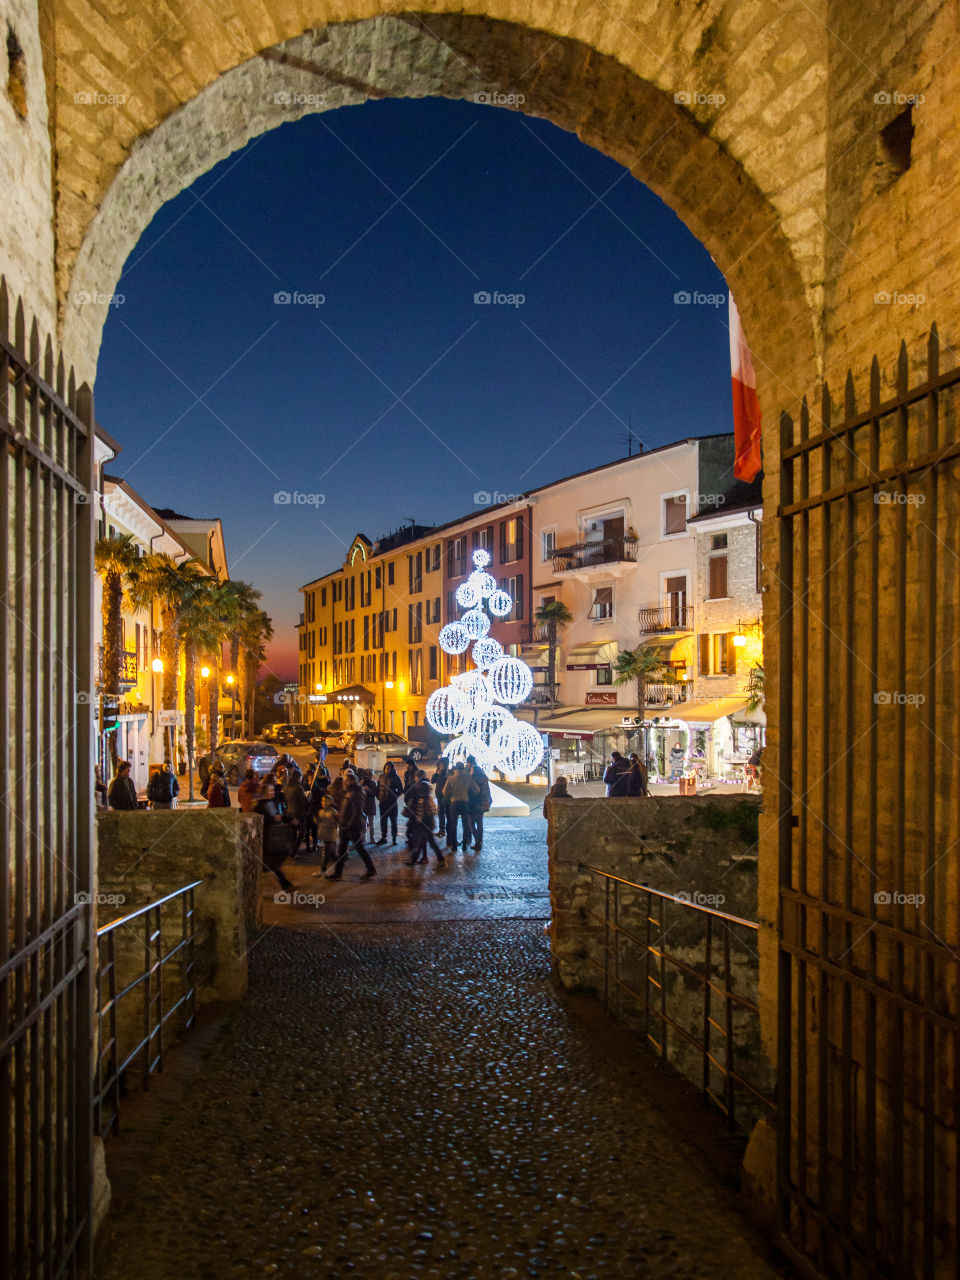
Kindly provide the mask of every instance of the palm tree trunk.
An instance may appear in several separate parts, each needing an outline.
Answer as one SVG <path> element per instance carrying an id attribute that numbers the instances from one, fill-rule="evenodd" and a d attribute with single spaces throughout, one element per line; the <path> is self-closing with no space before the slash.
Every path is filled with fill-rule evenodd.
<path id="1" fill-rule="evenodd" d="M 552 621 L 548 625 L 548 679 L 550 690 L 551 707 L 555 709 L 556 705 L 556 662 L 558 635 L 557 623 Z"/>
<path id="2" fill-rule="evenodd" d="M 106 574 L 103 586 L 102 610 L 103 614 L 103 693 L 115 696 L 119 699 L 120 689 L 122 630 L 122 605 L 123 597 L 122 578 L 119 571 L 111 571 Z M 115 774 L 118 761 L 117 731 L 115 730 L 108 735 L 110 755 Z"/>
<path id="3" fill-rule="evenodd" d="M 185 643 L 185 676 L 184 689 L 187 766 L 189 782 L 189 800 L 194 800 L 193 778 L 194 768 L 195 719 L 196 713 L 195 680 L 196 654 L 196 646 L 189 634 Z"/>
<path id="4" fill-rule="evenodd" d="M 211 676 L 208 683 L 208 725 L 209 749 L 211 756 L 216 754 L 218 742 L 218 720 L 220 691 L 221 651 L 218 647 L 218 651 L 214 655 L 211 668 Z"/>
<path id="5" fill-rule="evenodd" d="M 175 610 L 167 608 L 161 608 L 161 648 L 164 667 L 162 682 L 162 708 L 168 710 L 176 710 L 178 706 L 177 696 L 179 645 Z M 171 741 L 176 742 L 177 730 L 175 724 L 169 731 L 164 733 L 164 760 L 173 764 L 171 746 Z"/>
<path id="6" fill-rule="evenodd" d="M 647 769 L 648 750 L 647 733 L 645 726 L 646 681 L 640 675 L 637 680 L 638 716 L 639 721 L 638 730 L 638 740 L 642 762 Z"/>

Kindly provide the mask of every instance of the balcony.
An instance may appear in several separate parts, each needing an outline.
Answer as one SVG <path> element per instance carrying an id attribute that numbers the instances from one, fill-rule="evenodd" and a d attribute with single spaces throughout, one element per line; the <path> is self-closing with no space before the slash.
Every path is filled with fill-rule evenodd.
<path id="1" fill-rule="evenodd" d="M 592 569 L 602 568 L 608 573 L 612 570 L 615 574 L 636 561 L 638 542 L 637 538 L 619 537 L 590 542 L 583 542 L 553 550 L 553 569 L 555 573 L 580 574 L 589 578 Z"/>
<path id="2" fill-rule="evenodd" d="M 553 706 L 559 699 L 559 684 L 537 683 L 533 687 L 529 695 L 524 701 L 524 705 L 537 706 Z"/>
<path id="3" fill-rule="evenodd" d="M 676 603 L 642 608 L 638 612 L 638 616 L 641 634 L 647 634 L 678 632 L 691 632 L 693 628 L 693 605 Z"/>
<path id="4" fill-rule="evenodd" d="M 520 632 L 521 636 L 521 644 L 525 646 L 544 645 L 549 643 L 549 635 L 547 626 L 529 622 L 522 624 Z"/>
<path id="5" fill-rule="evenodd" d="M 646 689 L 646 707 L 667 707 L 687 702 L 688 686 L 683 681 L 673 684 L 647 684 Z"/>

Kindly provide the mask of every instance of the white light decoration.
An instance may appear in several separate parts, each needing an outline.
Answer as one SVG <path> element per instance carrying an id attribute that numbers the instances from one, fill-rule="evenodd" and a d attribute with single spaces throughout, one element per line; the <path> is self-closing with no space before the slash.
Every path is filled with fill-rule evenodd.
<path id="1" fill-rule="evenodd" d="M 476 755 L 471 743 L 461 736 L 448 743 L 443 752 L 451 770 L 458 761 L 465 761 L 468 755 Z"/>
<path id="2" fill-rule="evenodd" d="M 469 579 L 456 588 L 455 596 L 457 604 L 463 609 L 474 609 L 480 602 L 480 597 L 475 584 Z"/>
<path id="3" fill-rule="evenodd" d="M 487 636 L 479 640 L 474 644 L 471 655 L 477 668 L 484 671 L 491 667 L 505 655 L 501 644 L 491 637 Z"/>
<path id="4" fill-rule="evenodd" d="M 533 684 L 533 677 L 530 667 L 519 659 L 511 657 L 503 657 L 490 668 L 489 676 L 497 701 L 513 704 L 521 702 L 530 694 Z"/>
<path id="5" fill-rule="evenodd" d="M 490 563 L 491 559 L 489 552 L 482 548 L 476 548 L 472 554 L 472 560 L 475 566 L 479 569 L 483 569 Z"/>
<path id="6" fill-rule="evenodd" d="M 511 610 L 513 606 L 513 601 L 511 596 L 504 590 L 498 589 L 491 594 L 487 601 L 487 605 L 493 615 L 501 618 L 506 616 Z"/>
<path id="7" fill-rule="evenodd" d="M 486 636 L 490 628 L 490 620 L 482 610 L 476 608 L 472 608 L 462 615 L 458 625 L 462 628 L 471 639 L 477 640 Z"/>
<path id="8" fill-rule="evenodd" d="M 505 772 L 516 774 L 527 774 L 536 769 L 543 757 L 543 746 L 542 739 L 533 726 L 512 717 L 497 732 L 491 745 L 491 754 L 496 756 L 500 767 Z"/>
<path id="9" fill-rule="evenodd" d="M 505 708 L 494 704 L 490 704 L 471 714 L 463 727 L 463 734 L 464 738 L 479 740 L 488 751 L 496 734 L 505 723 L 513 718 Z"/>
<path id="10" fill-rule="evenodd" d="M 458 683 L 457 690 L 466 700 L 471 711 L 476 711 L 493 704 L 495 698 L 493 686 L 490 680 L 479 671 L 467 672 Z"/>
<path id="11" fill-rule="evenodd" d="M 472 637 L 459 622 L 450 622 L 441 628 L 438 638 L 439 645 L 446 652 L 450 654 L 461 654 L 468 648 Z"/>
<path id="12" fill-rule="evenodd" d="M 495 592 L 497 588 L 497 581 L 491 574 L 477 570 L 470 574 L 466 582 L 473 586 L 478 599 L 473 603 L 478 603 Z M 471 605 L 464 605 L 464 607 L 471 607 Z"/>
<path id="13" fill-rule="evenodd" d="M 428 722 L 441 735 L 455 734 L 462 730 L 471 708 L 468 700 L 457 688 L 441 687 L 432 693 L 426 702 L 425 715 Z"/>

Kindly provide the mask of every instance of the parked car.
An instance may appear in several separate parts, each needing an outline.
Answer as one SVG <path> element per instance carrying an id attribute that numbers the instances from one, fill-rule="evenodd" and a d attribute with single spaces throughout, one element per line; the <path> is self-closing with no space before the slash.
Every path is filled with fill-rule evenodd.
<path id="1" fill-rule="evenodd" d="M 277 740 L 277 733 L 282 730 L 288 727 L 286 722 L 275 722 L 275 723 L 265 726 L 262 731 L 261 737 L 263 742 L 273 742 Z"/>
<path id="2" fill-rule="evenodd" d="M 270 740 L 279 744 L 291 745 L 310 744 L 314 736 L 315 731 L 310 725 L 303 723 L 293 723 L 277 727 L 274 737 Z"/>
<path id="3" fill-rule="evenodd" d="M 280 755 L 275 747 L 263 741 L 228 741 L 219 745 L 217 753 L 224 764 L 227 781 L 232 784 L 237 784 L 249 767 L 262 776 L 275 768 Z"/>
<path id="4" fill-rule="evenodd" d="M 411 760 L 416 764 L 426 756 L 428 750 L 423 743 L 410 741 L 400 734 L 389 732 L 366 731 L 368 732 L 348 732 L 337 736 L 337 745 L 334 745 L 333 734 L 328 739 L 328 748 L 331 753 L 343 753 L 352 758 L 358 751 L 367 749 L 383 751 L 388 759 L 397 760 Z"/>

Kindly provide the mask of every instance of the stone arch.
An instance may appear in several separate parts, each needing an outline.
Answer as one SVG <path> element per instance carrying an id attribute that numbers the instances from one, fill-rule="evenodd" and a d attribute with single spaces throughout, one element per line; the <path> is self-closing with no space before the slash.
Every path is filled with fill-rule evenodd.
<path id="1" fill-rule="evenodd" d="M 665 200 L 709 249 L 737 296 L 756 357 L 761 398 L 772 407 L 798 399 L 817 367 L 816 288 L 803 279 L 796 250 L 773 203 L 686 104 L 582 43 L 487 19 L 396 14 L 309 31 L 261 52 L 223 74 L 135 142 L 104 193 L 73 259 L 60 255 L 64 344 L 83 377 L 93 378 L 107 302 L 129 252 L 159 207 L 223 158 L 261 133 L 312 112 L 389 96 L 471 98 L 482 93 L 521 93 L 523 111 L 547 118 L 621 163 Z"/>

